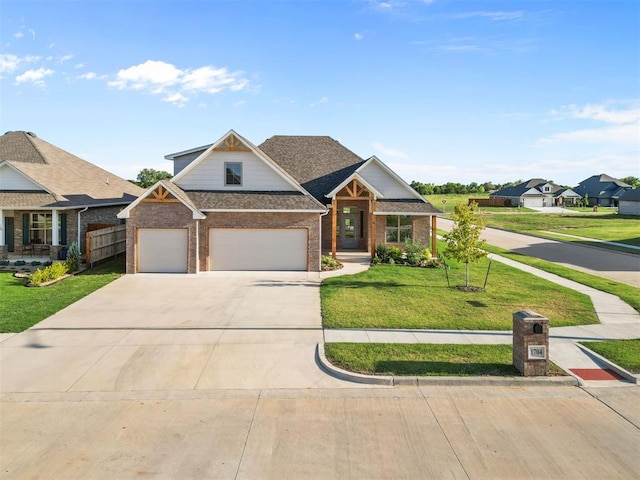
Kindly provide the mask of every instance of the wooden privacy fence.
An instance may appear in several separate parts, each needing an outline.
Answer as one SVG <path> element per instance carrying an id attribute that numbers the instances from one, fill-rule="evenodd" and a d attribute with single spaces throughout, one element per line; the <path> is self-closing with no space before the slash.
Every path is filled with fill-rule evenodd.
<path id="1" fill-rule="evenodd" d="M 116 225 L 86 232 L 86 263 L 92 265 L 98 261 L 125 253 L 126 249 L 126 225 Z"/>
<path id="2" fill-rule="evenodd" d="M 505 198 L 471 198 L 467 201 L 469 205 L 474 202 L 478 204 L 479 207 L 486 206 L 491 206 L 508 207 L 512 206 L 511 199 Z"/>

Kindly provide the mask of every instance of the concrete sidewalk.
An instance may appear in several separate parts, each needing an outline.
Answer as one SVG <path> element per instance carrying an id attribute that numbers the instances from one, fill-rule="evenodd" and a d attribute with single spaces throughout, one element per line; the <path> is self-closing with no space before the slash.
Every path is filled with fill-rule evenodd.
<path id="1" fill-rule="evenodd" d="M 596 325 L 550 328 L 550 341 L 549 352 L 550 360 L 563 369 L 577 378 L 580 384 L 591 386 L 607 386 L 637 383 L 640 376 L 634 375 L 622 382 L 618 380 L 606 381 L 598 381 L 584 380 L 575 374 L 573 370 L 599 370 L 616 368 L 600 357 L 578 346 L 576 342 L 640 338 L 640 315 L 631 307 L 615 296 L 491 253 L 490 258 L 557 284 L 584 293 L 590 297 L 597 315 L 601 323 Z M 491 344 L 512 344 L 512 332 L 508 331 L 436 330 L 369 329 L 324 329 L 324 342 L 387 343 Z M 353 273 L 368 268 L 363 265 L 350 265 L 346 262 L 344 266 L 353 269 Z"/>

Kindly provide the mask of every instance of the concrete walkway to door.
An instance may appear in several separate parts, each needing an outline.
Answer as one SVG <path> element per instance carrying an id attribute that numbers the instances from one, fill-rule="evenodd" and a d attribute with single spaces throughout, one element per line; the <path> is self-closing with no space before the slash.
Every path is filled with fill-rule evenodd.
<path id="1" fill-rule="evenodd" d="M 122 277 L 31 328 L 0 343 L 1 392 L 88 392 L 268 388 L 353 387 L 350 383 L 333 378 L 322 371 L 315 361 L 315 347 L 323 339 L 318 288 L 320 279 L 317 273 L 295 272 L 209 272 L 196 275 L 139 274 Z"/>

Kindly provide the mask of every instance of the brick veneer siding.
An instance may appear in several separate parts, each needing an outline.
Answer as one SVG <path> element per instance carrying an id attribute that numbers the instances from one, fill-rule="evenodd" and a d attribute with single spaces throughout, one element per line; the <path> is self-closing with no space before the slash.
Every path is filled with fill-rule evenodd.
<path id="1" fill-rule="evenodd" d="M 187 207 L 180 203 L 148 203 L 142 202 L 132 209 L 126 223 L 127 250 L 126 255 L 126 273 L 131 274 L 136 273 L 137 257 L 137 230 L 141 228 L 186 228 L 188 233 L 187 273 L 198 273 L 198 254 L 197 250 L 198 240 L 198 222 L 193 219 L 192 212 Z"/>
<path id="2" fill-rule="evenodd" d="M 319 214 L 315 213 L 252 213 L 212 212 L 207 214 L 207 218 L 200 221 L 200 245 L 199 249 L 200 269 L 204 271 L 209 269 L 209 228 L 270 228 L 274 229 L 287 228 L 303 228 L 308 230 L 308 236 L 307 257 L 308 261 L 307 266 L 307 271 L 320 271 L 320 227 Z"/>

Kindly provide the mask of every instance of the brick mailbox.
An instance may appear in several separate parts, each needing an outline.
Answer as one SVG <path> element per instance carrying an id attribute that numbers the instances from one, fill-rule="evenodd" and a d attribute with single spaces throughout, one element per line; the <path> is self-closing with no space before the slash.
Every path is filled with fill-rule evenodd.
<path id="1" fill-rule="evenodd" d="M 524 376 L 544 376 L 548 375 L 549 326 L 549 321 L 546 317 L 531 311 L 521 311 L 513 313 L 513 364 L 520 372 Z"/>

